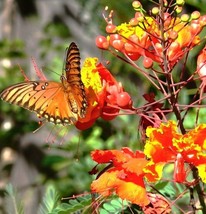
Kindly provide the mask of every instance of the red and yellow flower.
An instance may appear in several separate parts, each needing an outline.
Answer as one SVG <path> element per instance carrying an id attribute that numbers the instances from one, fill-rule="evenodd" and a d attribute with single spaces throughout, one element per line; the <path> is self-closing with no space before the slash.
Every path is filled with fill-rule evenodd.
<path id="1" fill-rule="evenodd" d="M 192 165 L 198 169 L 199 175 L 204 183 L 206 180 L 206 124 L 203 124 L 183 135 L 177 132 L 177 127 L 176 122 L 170 121 L 166 124 L 161 124 L 159 128 L 148 127 L 146 131 L 147 139 L 144 151 L 145 155 L 148 157 L 149 161 L 147 165 L 144 170 L 147 174 L 148 181 L 158 181 L 162 176 L 163 168 L 166 164 L 171 163 L 175 163 L 176 169 L 175 167 L 174 180 L 177 182 L 185 182 L 186 174 L 184 168 L 184 163 Z"/>
<path id="2" fill-rule="evenodd" d="M 101 35 L 96 38 L 96 44 L 98 48 L 104 49 L 108 49 L 111 47 L 124 54 L 134 61 L 138 60 L 141 56 L 152 59 L 154 61 L 159 63 L 163 62 L 163 53 L 167 56 L 168 60 L 173 64 L 178 60 L 183 57 L 185 53 L 192 49 L 195 45 L 199 44 L 200 40 L 199 34 L 203 28 L 206 24 L 205 20 L 205 16 L 200 16 L 200 14 L 196 11 L 195 15 L 191 16 L 193 18 L 186 20 L 184 18 L 173 17 L 168 13 L 164 13 L 163 29 L 159 29 L 159 19 L 158 13 L 153 17 L 144 15 L 142 11 L 137 11 L 132 19 L 127 23 L 123 23 L 117 26 L 113 25 L 111 20 L 107 24 L 106 31 L 108 34 L 107 38 Z"/>
<path id="3" fill-rule="evenodd" d="M 141 206 L 146 206 L 150 202 L 148 198 L 143 179 L 144 175 L 143 169 L 146 165 L 148 161 L 145 159 L 145 155 L 142 152 L 138 151 L 134 153 L 128 148 L 122 148 L 122 151 L 116 150 L 109 150 L 105 151 L 101 150 L 97 150 L 92 152 L 92 159 L 99 164 L 109 164 L 110 167 L 107 166 L 101 173 L 100 171 L 98 178 L 92 182 L 91 187 L 92 192 L 98 193 L 106 197 L 114 193 L 118 195 L 120 198 L 125 199 L 133 203 L 137 204 Z"/>
<path id="4" fill-rule="evenodd" d="M 85 87 L 88 105 L 86 116 L 87 117 L 79 119 L 77 123 L 76 122 L 76 127 L 80 129 L 84 129 L 88 128 L 93 125 L 93 124 L 98 117 L 101 117 L 106 120 L 110 120 L 115 118 L 118 114 L 121 108 L 125 109 L 126 108 L 132 108 L 132 101 L 130 95 L 126 92 L 124 90 L 121 83 L 116 81 L 110 72 L 100 63 L 98 63 L 98 58 L 87 58 L 85 61 L 81 71 L 82 80 Z"/>

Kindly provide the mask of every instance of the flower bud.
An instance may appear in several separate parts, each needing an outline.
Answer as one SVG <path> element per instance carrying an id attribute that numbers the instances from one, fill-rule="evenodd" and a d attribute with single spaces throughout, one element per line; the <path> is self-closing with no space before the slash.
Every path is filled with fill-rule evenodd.
<path id="1" fill-rule="evenodd" d="M 131 26 L 135 26 L 138 25 L 138 20 L 136 18 L 132 18 L 129 23 Z"/>
<path id="2" fill-rule="evenodd" d="M 198 11 L 194 11 L 191 15 L 192 20 L 195 20 L 199 18 L 200 16 L 200 12 Z"/>
<path id="3" fill-rule="evenodd" d="M 153 60 L 152 59 L 148 57 L 144 57 L 143 62 L 143 66 L 147 69 L 152 68 L 153 64 Z"/>
<path id="4" fill-rule="evenodd" d="M 142 6 L 140 2 L 138 1 L 133 1 L 132 5 L 135 10 L 140 9 Z"/>
<path id="5" fill-rule="evenodd" d="M 157 7 L 153 7 L 152 9 L 152 13 L 153 15 L 157 15 L 159 12 L 159 8 Z"/>
<path id="6" fill-rule="evenodd" d="M 173 40 L 177 39 L 178 35 L 178 33 L 176 31 L 172 30 L 169 32 L 169 38 L 171 38 Z"/>
<path id="7" fill-rule="evenodd" d="M 183 6 L 185 3 L 185 1 L 183 0 L 176 0 L 176 4 L 179 6 Z"/>
<path id="8" fill-rule="evenodd" d="M 95 42 L 96 42 L 96 46 L 101 49 L 108 49 L 109 45 L 109 43 L 106 38 L 106 37 L 99 35 L 101 36 L 97 36 Z"/>
<path id="9" fill-rule="evenodd" d="M 183 14 L 181 17 L 181 21 L 186 22 L 188 22 L 190 18 L 188 14 Z"/>
<path id="10" fill-rule="evenodd" d="M 116 26 L 112 24 L 108 24 L 106 27 L 106 32 L 110 34 L 111 33 L 116 33 Z"/>
<path id="11" fill-rule="evenodd" d="M 182 12 L 183 8 L 179 6 L 178 5 L 175 9 L 176 13 L 179 14 Z"/>

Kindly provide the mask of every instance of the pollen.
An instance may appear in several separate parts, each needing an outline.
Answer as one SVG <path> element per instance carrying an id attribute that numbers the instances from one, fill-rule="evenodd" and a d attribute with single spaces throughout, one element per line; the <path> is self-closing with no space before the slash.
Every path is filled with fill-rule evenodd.
<path id="1" fill-rule="evenodd" d="M 98 74 L 96 66 L 98 59 L 96 58 L 86 58 L 86 60 L 85 60 L 81 70 L 81 78 L 84 85 L 87 88 L 91 87 L 95 92 L 97 92 L 101 91 L 102 87 L 101 79 L 99 73 Z"/>

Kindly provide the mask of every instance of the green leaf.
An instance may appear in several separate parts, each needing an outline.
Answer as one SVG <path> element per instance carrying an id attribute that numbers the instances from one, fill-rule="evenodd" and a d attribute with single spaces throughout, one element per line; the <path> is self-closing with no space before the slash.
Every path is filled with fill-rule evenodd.
<path id="1" fill-rule="evenodd" d="M 56 189 L 52 186 L 48 186 L 45 196 L 44 195 L 43 200 L 39 207 L 38 214 L 50 214 L 54 213 L 54 209 L 57 207 L 59 200 L 59 196 L 55 190 Z"/>
<path id="2" fill-rule="evenodd" d="M 22 214 L 24 213 L 23 206 L 22 202 L 18 200 L 18 197 L 16 192 L 13 188 L 12 184 L 8 184 L 6 187 L 6 192 L 5 205 L 6 213 L 11 214 Z"/>
<path id="3" fill-rule="evenodd" d="M 102 208 L 100 213 L 102 214 L 103 213 L 114 213 L 112 214 L 120 213 L 128 207 L 128 203 L 125 199 L 123 202 L 123 200 L 119 198 L 115 198 L 103 204 L 103 208 Z M 104 208 L 104 212 L 103 210 Z"/>
<path id="4" fill-rule="evenodd" d="M 83 197 L 81 197 L 69 200 L 69 202 L 67 203 L 63 203 L 58 206 L 54 211 L 55 212 L 59 214 L 63 214 L 74 213 L 72 214 L 79 213 L 90 213 L 89 208 L 90 210 L 92 202 L 91 195 L 86 195 Z"/>

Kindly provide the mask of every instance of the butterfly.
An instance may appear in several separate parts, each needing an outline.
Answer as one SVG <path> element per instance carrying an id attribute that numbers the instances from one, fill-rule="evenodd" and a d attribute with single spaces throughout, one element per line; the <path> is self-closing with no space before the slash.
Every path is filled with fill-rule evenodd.
<path id="1" fill-rule="evenodd" d="M 84 85 L 81 80 L 80 65 L 80 53 L 78 48 L 76 44 L 72 42 L 66 52 L 66 59 L 63 73 L 61 76 L 61 82 L 49 81 L 45 80 L 35 81 L 27 81 L 12 85 L 3 90 L 0 94 L 0 98 L 5 101 L 22 107 L 29 110 L 37 113 L 41 117 L 52 123 L 57 124 L 66 125 L 75 124 L 79 117 L 84 118 L 86 113 L 87 103 Z"/>

